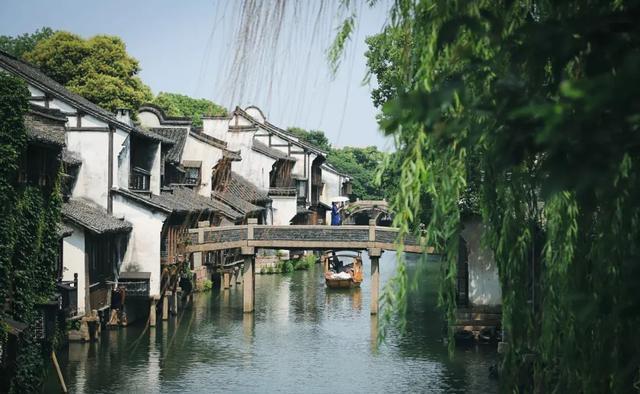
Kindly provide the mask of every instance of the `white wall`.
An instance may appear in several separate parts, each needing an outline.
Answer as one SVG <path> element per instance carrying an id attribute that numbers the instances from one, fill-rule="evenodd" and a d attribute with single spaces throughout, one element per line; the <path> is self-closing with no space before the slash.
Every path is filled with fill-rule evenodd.
<path id="1" fill-rule="evenodd" d="M 289 197 L 275 196 L 271 196 L 272 200 L 273 218 L 273 225 L 289 225 L 292 218 L 296 215 L 297 211 L 297 200 L 295 196 Z"/>
<path id="2" fill-rule="evenodd" d="M 261 153 L 255 151 L 249 147 L 243 147 L 241 150 L 242 161 L 233 163 L 233 171 L 239 174 L 263 191 L 268 191 L 270 184 L 270 173 L 276 160 Z"/>
<path id="3" fill-rule="evenodd" d="M 330 205 L 332 198 L 340 196 L 340 176 L 337 174 L 327 170 L 326 171 L 323 167 L 322 172 L 322 181 L 324 185 L 320 199 L 324 203 Z"/>
<path id="4" fill-rule="evenodd" d="M 108 152 L 109 132 L 87 132 L 67 131 L 66 136 L 67 150 L 74 152 L 80 157 L 82 161 L 75 187 L 72 194 L 73 198 L 86 198 L 105 208 L 107 207 L 108 189 Z"/>
<path id="5" fill-rule="evenodd" d="M 473 220 L 466 223 L 462 232 L 462 237 L 467 241 L 469 272 L 469 301 L 472 306 L 494 306 L 502 304 L 501 289 L 499 281 L 498 270 L 492 251 L 482 247 L 481 240 L 484 230 L 483 224 L 478 220 Z"/>
<path id="6" fill-rule="evenodd" d="M 117 166 L 117 172 L 114 173 L 114 187 L 128 189 L 129 185 L 130 166 L 131 156 L 131 137 L 117 128 L 114 138 L 114 165 Z"/>
<path id="7" fill-rule="evenodd" d="M 207 197 L 211 197 L 211 183 L 212 169 L 223 156 L 223 150 L 203 142 L 188 134 L 181 159 L 182 161 L 189 160 L 202 161 L 201 172 L 201 183 L 197 190 L 198 194 Z"/>
<path id="8" fill-rule="evenodd" d="M 227 142 L 227 137 L 228 129 L 229 125 L 235 123 L 230 123 L 230 119 L 217 119 L 203 117 L 203 133 L 204 133 Z M 247 125 L 249 123 L 243 119 L 244 121 L 243 125 Z"/>
<path id="9" fill-rule="evenodd" d="M 160 295 L 160 273 L 161 269 L 160 262 L 161 235 L 163 224 L 167 217 L 165 213 L 157 212 L 153 213 L 149 209 L 131 201 L 120 195 L 114 194 L 113 207 L 114 216 L 122 216 L 134 226 L 129 239 L 129 244 L 122 263 L 120 272 L 150 272 L 150 296 Z"/>
<path id="10" fill-rule="evenodd" d="M 137 113 L 138 119 L 138 120 L 142 126 L 152 128 L 161 126 L 159 118 L 152 112 L 148 111 L 141 111 Z"/>
<path id="11" fill-rule="evenodd" d="M 63 261 L 63 280 L 68 281 L 73 281 L 74 277 L 74 273 L 78 273 L 77 304 L 78 314 L 84 314 L 85 310 L 85 238 L 83 229 L 71 224 L 67 224 L 74 230 L 71 235 L 63 239 L 63 249 L 62 253 Z"/>
<path id="12" fill-rule="evenodd" d="M 157 142 L 148 142 L 149 149 L 152 153 L 153 160 L 152 162 L 150 182 L 150 190 L 153 194 L 158 195 L 160 194 L 161 182 L 161 143 Z"/>

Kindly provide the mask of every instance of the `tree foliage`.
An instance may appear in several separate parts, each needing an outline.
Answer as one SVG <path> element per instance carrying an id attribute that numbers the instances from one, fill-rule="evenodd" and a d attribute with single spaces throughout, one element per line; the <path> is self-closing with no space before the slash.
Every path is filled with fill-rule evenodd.
<path id="1" fill-rule="evenodd" d="M 390 26 L 385 28 L 383 32 L 366 38 L 365 42 L 368 48 L 365 54 L 367 60 L 368 76 L 374 75 L 376 78 L 377 86 L 372 89 L 371 95 L 373 103 L 376 107 L 380 107 L 390 99 L 396 97 L 398 93 L 408 88 L 411 84 L 408 79 L 410 78 L 410 65 L 411 37 L 408 31 L 395 27 Z"/>
<path id="2" fill-rule="evenodd" d="M 12 374 L 7 374 L 8 370 L 0 369 L 0 391 L 18 392 L 36 392 L 40 390 L 44 368 L 44 362 L 51 353 L 52 342 L 44 343 L 36 338 L 37 319 L 39 315 L 38 304 L 49 301 L 54 293 L 58 255 L 58 226 L 60 222 L 60 207 L 59 176 L 54 186 L 37 186 L 18 182 L 18 173 L 27 149 L 27 139 L 23 119 L 28 110 L 29 92 L 24 81 L 0 71 L 0 168 L 0 249 L 0 299 L 2 303 L 0 318 L 8 318 L 28 324 L 20 336 L 20 349 Z M 55 175 L 59 168 L 49 168 Z M 0 334 L 5 334 L 4 327 L 0 326 Z M 0 340 L 6 340 L 7 335 L 0 335 Z"/>
<path id="3" fill-rule="evenodd" d="M 309 143 L 317 147 L 322 150 L 329 152 L 332 148 L 331 144 L 329 140 L 326 136 L 323 131 L 317 130 L 306 130 L 299 127 L 288 127 L 287 131 L 297 137 L 301 140 L 305 142 Z"/>
<path id="4" fill-rule="evenodd" d="M 363 147 L 345 147 L 338 149 L 333 149 L 328 153 L 327 161 L 335 167 L 339 171 L 346 174 L 351 178 L 353 189 L 352 198 L 367 200 L 380 200 L 384 198 L 384 194 L 381 186 L 377 184 L 376 180 L 377 172 L 385 157 L 385 153 L 380 151 L 375 146 Z"/>
<path id="5" fill-rule="evenodd" d="M 4 35 L 0 36 L 0 50 L 1 50 L 10 54 L 17 58 L 22 58 L 24 54 L 33 50 L 37 43 L 52 36 L 54 32 L 50 27 L 45 27 L 36 30 L 34 33 L 25 33 L 21 35 L 13 37 Z"/>
<path id="6" fill-rule="evenodd" d="M 125 108 L 136 110 L 142 103 L 150 101 L 152 97 L 149 87 L 144 84 L 138 76 L 140 69 L 139 62 L 127 53 L 125 44 L 119 37 L 103 35 L 98 35 L 85 40 L 77 35 L 67 32 L 59 31 L 48 37 L 37 42 L 34 48 L 23 55 L 24 59 L 39 67 L 43 72 L 72 91 L 109 110 L 114 111 L 118 108 Z"/>
<path id="7" fill-rule="evenodd" d="M 227 116 L 227 110 L 223 107 L 209 100 L 201 98 L 199 99 L 176 93 L 161 92 L 153 99 L 152 103 L 162 108 L 165 113 L 170 116 L 184 117 L 188 117 L 192 119 L 195 126 L 202 126 L 202 116 Z"/>
<path id="8" fill-rule="evenodd" d="M 309 143 L 327 152 L 327 162 L 337 169 L 340 172 L 348 175 L 352 180 L 353 189 L 352 198 L 357 199 L 374 200 L 378 200 L 382 199 L 386 196 L 383 190 L 377 182 L 377 174 L 387 154 L 378 150 L 376 146 L 371 146 L 362 148 L 358 147 L 353 147 L 333 148 L 323 131 L 315 130 L 308 131 L 298 127 L 291 127 L 286 129 L 302 141 Z"/>
<path id="9" fill-rule="evenodd" d="M 444 253 L 447 269 L 440 296 L 450 321 L 455 317 L 455 284 L 460 222 L 466 206 L 481 211 L 486 228 L 485 244 L 493 251 L 498 267 L 503 297 L 503 326 L 509 347 L 504 357 L 502 383 L 511 392 L 628 392 L 636 390 L 640 377 L 640 340 L 635 331 L 640 321 L 640 207 L 636 199 L 640 192 L 640 80 L 640 24 L 640 3 L 636 1 L 604 2 L 491 1 L 461 2 L 419 0 L 394 3 L 390 27 L 380 39 L 384 45 L 398 41 L 389 32 L 400 30 L 412 38 L 398 63 L 409 76 L 408 85 L 385 96 L 381 126 L 396 138 L 399 158 L 399 186 L 393 204 L 401 234 L 411 233 L 427 189 L 432 212 L 427 231 L 429 243 Z M 402 291 L 389 301 L 402 311 Z M 402 264 L 399 278 L 391 283 L 406 283 Z"/>

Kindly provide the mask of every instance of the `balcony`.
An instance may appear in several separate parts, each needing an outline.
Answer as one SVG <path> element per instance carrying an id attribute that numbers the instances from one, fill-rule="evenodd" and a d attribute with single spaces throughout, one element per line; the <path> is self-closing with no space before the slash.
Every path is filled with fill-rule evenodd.
<path id="1" fill-rule="evenodd" d="M 129 188 L 132 191 L 150 192 L 150 180 L 151 174 L 150 172 L 139 167 L 134 167 L 131 171 L 130 177 Z"/>
<path id="2" fill-rule="evenodd" d="M 78 286 L 77 277 L 76 273 L 74 281 L 59 281 L 56 285 L 57 291 L 60 295 L 60 302 L 59 306 L 63 313 L 66 318 L 77 316 L 78 312 L 78 297 L 77 284 Z"/>
<path id="3" fill-rule="evenodd" d="M 120 288 L 124 288 L 126 292 L 126 297 L 135 297 L 148 298 L 150 293 L 150 272 L 121 272 L 119 277 L 118 286 Z"/>

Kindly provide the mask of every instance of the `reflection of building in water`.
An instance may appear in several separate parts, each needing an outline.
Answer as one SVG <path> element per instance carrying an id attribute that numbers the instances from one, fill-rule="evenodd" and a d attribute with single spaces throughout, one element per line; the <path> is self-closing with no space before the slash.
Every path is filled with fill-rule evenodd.
<path id="1" fill-rule="evenodd" d="M 357 288 L 352 291 L 352 304 L 354 309 L 358 311 L 362 309 L 362 290 L 359 288 Z"/>
<path id="2" fill-rule="evenodd" d="M 502 295 L 498 275 L 498 269 L 492 251 L 482 245 L 481 241 L 484 231 L 484 226 L 479 218 L 473 218 L 466 221 L 460 238 L 460 247 L 457 271 L 458 273 L 456 295 L 458 308 L 456 330 L 461 331 L 473 332 L 477 337 L 480 332 L 486 332 L 482 336 L 487 336 L 489 332 L 493 333 L 500 323 L 501 317 Z"/>

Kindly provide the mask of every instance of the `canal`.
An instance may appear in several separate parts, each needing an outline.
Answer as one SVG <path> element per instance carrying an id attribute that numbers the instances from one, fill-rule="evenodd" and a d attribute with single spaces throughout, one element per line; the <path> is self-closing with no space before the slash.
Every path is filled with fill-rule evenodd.
<path id="1" fill-rule="evenodd" d="M 397 392 L 464 392 L 489 393 L 498 391 L 497 382 L 489 378 L 489 368 L 497 359 L 495 348 L 486 345 L 456 350 L 455 357 L 451 360 L 441 339 L 443 324 L 436 307 L 438 263 L 433 260 L 419 269 L 417 261 L 409 257 L 408 269 L 412 276 L 418 275 L 421 286 L 410 291 L 405 334 L 391 331 L 384 344 L 376 344 L 377 321 L 369 312 L 369 262 L 365 255 L 364 262 L 366 277 L 361 289 L 348 291 L 325 290 L 320 265 L 309 271 L 300 271 L 285 275 L 256 275 L 256 310 L 254 315 L 242 313 L 242 287 L 199 294 L 195 297 L 193 308 L 180 311 L 178 315 L 149 330 L 135 325 L 105 332 L 99 344 L 70 344 L 68 351 L 60 354 L 61 367 L 70 392 L 87 393 L 146 392 L 282 392 L 286 393 Z M 382 285 L 395 273 L 395 254 L 385 252 L 380 263 Z M 55 392 L 58 388 L 54 373 L 49 373 L 46 390 Z"/>

